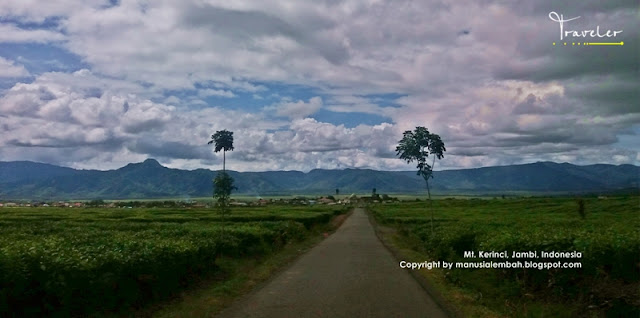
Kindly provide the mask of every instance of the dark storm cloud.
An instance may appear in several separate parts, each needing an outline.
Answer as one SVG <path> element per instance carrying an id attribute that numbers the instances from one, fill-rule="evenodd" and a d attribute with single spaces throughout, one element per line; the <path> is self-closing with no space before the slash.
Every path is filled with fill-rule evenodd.
<path id="1" fill-rule="evenodd" d="M 253 38 L 257 37 L 279 35 L 287 37 L 320 53 L 325 59 L 334 64 L 341 64 L 348 59 L 348 51 L 340 44 L 330 39 L 324 39 L 317 34 L 317 30 L 330 29 L 335 25 L 332 21 L 323 19 L 318 16 L 310 16 L 301 23 L 294 25 L 280 18 L 261 11 L 247 10 L 243 11 L 228 9 L 204 4 L 200 6 L 188 6 L 184 13 L 183 19 L 186 26 L 211 28 L 215 34 L 229 37 L 236 41 L 251 42 Z"/>
<path id="2" fill-rule="evenodd" d="M 517 129 L 513 131 L 516 136 L 503 136 L 495 137 L 495 146 L 508 147 L 514 147 L 541 144 L 541 143 L 564 144 L 573 145 L 577 147 L 608 145 L 617 142 L 616 134 L 617 132 L 606 125 L 596 121 L 589 123 L 586 119 L 583 123 L 567 122 L 563 125 L 560 122 L 555 125 L 543 126 L 537 129 L 528 129 L 530 130 Z"/>
<path id="3" fill-rule="evenodd" d="M 635 76 L 636 82 L 640 62 L 638 58 L 639 46 L 638 42 L 627 41 L 625 45 L 621 47 L 602 46 L 572 47 L 552 47 L 551 41 L 561 42 L 555 39 L 550 39 L 538 45 L 550 46 L 554 52 L 548 52 L 544 57 L 526 58 L 527 51 L 523 51 L 523 59 L 508 62 L 496 68 L 495 73 L 496 77 L 504 79 L 524 79 L 539 82 L 554 80 L 566 80 L 584 76 L 596 76 L 606 74 L 617 74 L 621 76 Z"/>
<path id="4" fill-rule="evenodd" d="M 514 107 L 513 114 L 543 114 L 548 112 L 548 110 L 541 106 L 542 100 L 538 97 L 530 93 L 525 100 Z"/>
<path id="5" fill-rule="evenodd" d="M 489 153 L 487 149 L 477 149 L 470 147 L 468 148 L 458 148 L 452 151 L 448 151 L 444 154 L 446 155 L 465 156 L 465 157 L 484 156 L 488 155 Z"/>
<path id="6" fill-rule="evenodd" d="M 609 13 L 622 10 L 627 10 L 632 11 L 638 7 L 637 0 L 616 0 L 610 1 L 592 0 L 570 1 L 542 0 L 537 1 L 519 0 L 515 1 L 506 1 L 502 3 L 510 6 L 518 15 L 534 16 L 542 14 L 547 14 L 551 11 L 562 12 L 566 14 L 579 14 L 599 13 Z M 488 3 L 493 1 L 484 1 Z"/>
<path id="7" fill-rule="evenodd" d="M 158 118 L 149 119 L 128 123 L 123 126 L 125 132 L 134 134 L 149 131 L 160 130 L 165 127 L 166 120 Z"/>
<path id="8" fill-rule="evenodd" d="M 607 76 L 590 77 L 580 80 L 575 80 L 571 84 L 566 86 L 566 95 L 583 101 L 583 106 L 589 109 L 589 113 L 596 115 L 608 115 L 640 113 L 640 81 L 637 76 L 625 76 L 605 75 Z"/>
<path id="9" fill-rule="evenodd" d="M 523 79 L 541 82 L 555 80 L 571 80 L 583 77 L 608 75 L 625 76 L 637 83 L 640 64 L 638 57 L 640 46 L 638 39 L 640 26 L 636 11 L 629 8 L 637 5 L 637 1 L 583 1 L 561 5 L 555 2 L 533 1 L 525 3 L 521 2 L 509 6 L 522 15 L 523 20 L 535 21 L 535 25 L 524 29 L 522 35 L 518 37 L 518 55 L 513 59 L 493 69 L 496 77 L 506 79 Z M 565 20 L 578 17 L 577 19 L 563 23 L 563 31 L 574 30 L 596 30 L 599 26 L 600 34 L 604 34 L 609 30 L 623 32 L 614 37 L 566 37 L 560 41 L 560 24 L 551 20 L 548 15 L 552 11 L 562 14 Z M 576 44 L 586 42 L 619 42 L 624 41 L 624 46 L 581 46 Z M 555 47 L 551 42 L 556 42 Z M 562 43 L 567 42 L 567 47 Z"/>

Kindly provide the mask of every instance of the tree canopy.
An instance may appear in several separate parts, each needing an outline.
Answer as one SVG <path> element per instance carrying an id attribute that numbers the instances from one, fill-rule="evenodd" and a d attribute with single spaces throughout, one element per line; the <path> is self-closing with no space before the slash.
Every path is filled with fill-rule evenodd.
<path id="1" fill-rule="evenodd" d="M 233 142 L 233 132 L 225 130 L 217 131 L 217 132 L 211 136 L 212 140 L 207 143 L 210 144 L 215 143 L 215 152 L 219 152 L 220 150 L 227 151 L 234 151 Z"/>
<path id="2" fill-rule="evenodd" d="M 238 189 L 233 185 L 234 180 L 228 173 L 224 172 L 219 172 L 214 181 L 214 189 L 213 196 L 220 204 L 225 205 L 227 204 L 231 194 L 232 190 Z"/>
<path id="3" fill-rule="evenodd" d="M 427 181 L 428 179 L 433 177 L 432 172 L 433 166 L 435 163 L 435 159 L 441 159 L 445 156 L 443 154 L 446 150 L 445 146 L 439 135 L 430 133 L 428 129 L 424 127 L 416 127 L 415 131 L 406 131 L 403 133 L 403 137 L 396 148 L 397 155 L 408 163 L 416 161 L 417 163 L 417 174 L 422 176 Z M 432 165 L 428 164 L 427 159 L 430 154 L 434 156 Z"/>

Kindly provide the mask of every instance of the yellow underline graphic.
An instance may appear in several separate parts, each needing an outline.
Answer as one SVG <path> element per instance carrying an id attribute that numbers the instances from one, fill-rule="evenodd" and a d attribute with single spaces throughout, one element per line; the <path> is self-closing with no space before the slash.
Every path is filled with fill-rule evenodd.
<path id="1" fill-rule="evenodd" d="M 573 42 L 568 44 L 575 45 L 580 45 L 584 46 L 591 45 L 616 45 L 623 46 L 624 44 L 624 42 L 623 41 L 619 42 L 582 42 L 584 43 L 577 42 Z M 568 43 L 566 42 L 561 43 L 566 46 Z M 551 43 L 555 46 L 556 44 L 556 42 Z"/>
<path id="2" fill-rule="evenodd" d="M 600 43 L 592 42 L 588 42 L 587 45 L 620 45 L 620 46 L 624 45 L 624 42 L 622 41 L 620 42 L 608 42 Z"/>

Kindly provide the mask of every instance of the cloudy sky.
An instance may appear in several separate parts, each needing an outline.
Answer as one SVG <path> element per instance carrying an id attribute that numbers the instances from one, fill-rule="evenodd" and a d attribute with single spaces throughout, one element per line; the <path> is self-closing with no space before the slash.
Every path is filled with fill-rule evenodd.
<path id="1" fill-rule="evenodd" d="M 227 155 L 227 167 L 237 171 L 306 170 L 317 168 L 368 168 L 388 170 L 413 170 L 395 156 L 395 147 L 405 131 L 422 125 L 443 138 L 447 151 L 435 170 L 549 161 L 577 163 L 640 163 L 639 7 L 636 0 L 606 1 L 464 1 L 318 0 L 312 1 L 228 0 L 56 0 L 0 0 L 0 161 L 28 160 L 74 167 L 106 170 L 153 157 L 168 167 L 221 169 L 223 156 L 207 144 L 215 130 L 233 130 L 235 151 Z M 563 23 L 564 30 L 624 31 L 615 37 L 560 38 L 560 25 L 549 18 L 551 10 L 573 21 Z M 574 42 L 621 42 L 624 46 L 574 46 Z"/>

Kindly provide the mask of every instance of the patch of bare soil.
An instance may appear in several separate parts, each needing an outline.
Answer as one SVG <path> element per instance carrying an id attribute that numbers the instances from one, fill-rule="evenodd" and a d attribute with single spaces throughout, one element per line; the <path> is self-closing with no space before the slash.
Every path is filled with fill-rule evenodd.
<path id="1" fill-rule="evenodd" d="M 353 210 L 350 212 L 336 216 L 330 221 L 330 225 L 331 231 L 332 232 L 336 230 L 343 224 L 346 219 L 347 218 L 352 214 Z"/>

